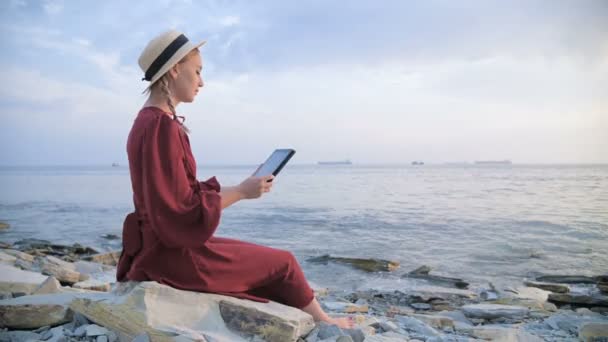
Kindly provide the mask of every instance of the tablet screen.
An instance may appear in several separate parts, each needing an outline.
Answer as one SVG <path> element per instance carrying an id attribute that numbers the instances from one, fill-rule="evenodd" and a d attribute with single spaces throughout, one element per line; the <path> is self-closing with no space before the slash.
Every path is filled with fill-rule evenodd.
<path id="1" fill-rule="evenodd" d="M 276 176 L 282 168 L 293 155 L 296 152 L 292 149 L 278 149 L 273 152 L 260 168 L 255 172 L 254 176 L 267 176 L 272 174 Z"/>

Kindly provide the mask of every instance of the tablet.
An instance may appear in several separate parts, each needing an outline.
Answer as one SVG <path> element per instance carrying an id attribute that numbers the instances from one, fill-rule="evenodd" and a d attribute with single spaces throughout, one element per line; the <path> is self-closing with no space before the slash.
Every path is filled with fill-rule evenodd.
<path id="1" fill-rule="evenodd" d="M 286 164 L 295 153 L 295 150 L 291 149 L 276 149 L 268 158 L 258 169 L 253 175 L 254 176 L 259 177 L 272 175 L 276 176 Z"/>

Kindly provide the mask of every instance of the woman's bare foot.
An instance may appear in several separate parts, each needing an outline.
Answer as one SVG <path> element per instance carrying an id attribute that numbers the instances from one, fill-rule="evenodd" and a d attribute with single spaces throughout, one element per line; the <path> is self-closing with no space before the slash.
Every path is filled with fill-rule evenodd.
<path id="1" fill-rule="evenodd" d="M 336 325 L 340 328 L 345 329 L 350 329 L 354 327 L 354 321 L 352 317 L 340 317 L 338 318 L 330 318 L 330 319 L 327 323 Z"/>
<path id="2" fill-rule="evenodd" d="M 302 309 L 303 311 L 308 313 L 313 316 L 314 321 L 318 322 L 320 321 L 325 322 L 329 324 L 334 324 L 341 328 L 348 329 L 354 327 L 354 321 L 352 317 L 345 317 L 333 318 L 328 316 L 322 309 L 320 305 L 316 299 L 313 299 L 310 304 L 303 308 Z"/>

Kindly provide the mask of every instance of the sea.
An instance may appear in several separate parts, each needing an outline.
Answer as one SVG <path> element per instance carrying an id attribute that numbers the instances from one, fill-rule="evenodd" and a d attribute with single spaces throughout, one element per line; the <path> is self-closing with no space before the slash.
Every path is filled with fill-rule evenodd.
<path id="1" fill-rule="evenodd" d="M 296 255 L 308 279 L 314 286 L 347 291 L 374 289 L 385 291 L 402 291 L 427 285 L 424 280 L 401 277 L 421 265 L 430 265 L 432 274 L 461 278 L 471 284 L 471 289 L 478 290 L 493 286 L 514 286 L 542 274 L 579 275 L 608 274 L 608 165 L 398 165 L 294 165 L 286 166 L 276 179 L 271 192 L 258 199 L 241 201 L 224 210 L 216 235 L 288 250 Z M 0 167 L 0 221 L 8 223 L 10 228 L 0 231 L 0 241 L 11 243 L 27 238 L 43 239 L 58 244 L 78 243 L 102 251 L 120 250 L 122 242 L 105 238 L 107 234 L 121 235 L 123 218 L 134 209 L 128 166 L 103 166 L 58 166 Z M 337 257 L 385 259 L 400 262 L 400 267 L 392 272 L 367 273 L 338 263 L 317 264 L 307 260 L 327 254 Z M 198 177 L 201 181 L 215 175 L 223 185 L 236 185 L 255 170 L 254 166 L 199 166 Z"/>

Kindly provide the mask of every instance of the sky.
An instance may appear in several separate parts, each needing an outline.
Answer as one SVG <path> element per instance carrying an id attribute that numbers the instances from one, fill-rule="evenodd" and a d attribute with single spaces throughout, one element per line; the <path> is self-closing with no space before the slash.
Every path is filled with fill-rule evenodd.
<path id="1" fill-rule="evenodd" d="M 276 148 L 294 148 L 297 152 L 292 162 L 301 164 L 348 159 L 361 164 L 407 164 L 414 160 L 436 163 L 510 159 L 515 163 L 608 163 L 608 1 L 240 1 L 42 1 L 14 0 L 0 2 L 0 75 L 0 165 L 105 165 L 127 162 L 126 139 L 136 115 L 146 99 L 137 58 L 149 40 L 167 29 L 177 29 L 194 41 L 208 41 L 202 48 L 204 87 L 193 103 L 178 105 L 177 112 L 185 117 L 198 165 L 259 164 Z"/>

